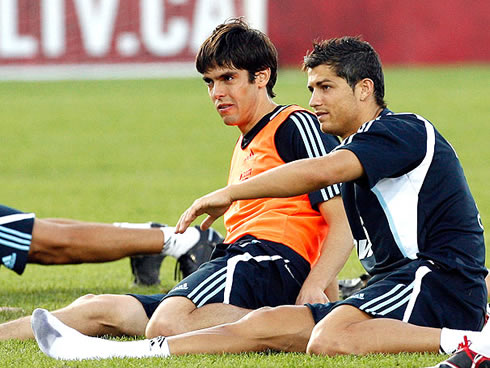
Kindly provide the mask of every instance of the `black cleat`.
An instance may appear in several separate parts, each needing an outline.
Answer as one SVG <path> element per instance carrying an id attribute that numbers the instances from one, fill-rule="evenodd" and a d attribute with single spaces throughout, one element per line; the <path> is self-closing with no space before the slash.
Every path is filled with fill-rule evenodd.
<path id="1" fill-rule="evenodd" d="M 160 254 L 152 254 L 150 255 L 144 255 L 132 256 L 130 259 L 130 263 L 132 272 L 134 279 L 133 281 L 134 285 L 149 286 L 155 285 L 159 285 L 161 281 L 159 277 L 160 273 L 160 268 L 162 263 L 165 256 Z"/>
<path id="2" fill-rule="evenodd" d="M 150 254 L 148 255 L 139 255 L 130 257 L 130 264 L 132 272 L 134 278 L 133 283 L 135 285 L 144 286 L 148 286 L 159 285 L 161 281 L 159 277 L 160 275 L 160 268 L 164 258 L 165 258 L 165 255 L 159 254 Z M 162 224 L 154 222 L 150 222 L 150 227 L 162 227 L 167 226 Z"/>
<path id="3" fill-rule="evenodd" d="M 194 226 L 200 231 L 200 238 L 197 244 L 193 246 L 190 250 L 178 258 L 175 268 L 174 274 L 174 278 L 178 280 L 186 277 L 198 269 L 200 265 L 210 260 L 212 252 L 213 252 L 217 244 L 222 243 L 224 239 L 219 232 L 211 228 L 205 231 L 202 231 L 199 226 Z"/>

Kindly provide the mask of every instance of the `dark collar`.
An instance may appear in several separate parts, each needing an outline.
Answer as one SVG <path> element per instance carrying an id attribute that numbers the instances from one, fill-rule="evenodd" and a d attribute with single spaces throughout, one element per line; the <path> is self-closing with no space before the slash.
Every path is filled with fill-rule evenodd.
<path id="1" fill-rule="evenodd" d="M 271 119 L 271 116 L 275 114 L 275 113 L 284 106 L 280 105 L 279 105 L 271 112 L 262 117 L 257 124 L 254 125 L 250 131 L 246 133 L 243 137 L 241 144 L 241 148 L 244 149 L 248 146 L 256 135 L 268 124 Z"/>

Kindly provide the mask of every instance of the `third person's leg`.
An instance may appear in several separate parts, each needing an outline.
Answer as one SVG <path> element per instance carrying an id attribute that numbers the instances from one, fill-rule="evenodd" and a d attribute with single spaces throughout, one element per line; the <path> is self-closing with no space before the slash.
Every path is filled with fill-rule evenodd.
<path id="1" fill-rule="evenodd" d="M 93 295 L 89 294 L 76 299 L 72 304 L 51 313 L 67 325 L 81 332 L 86 335 L 94 336 L 109 335 L 115 336 L 126 335 L 135 336 L 144 334 L 148 318 L 142 305 L 138 300 L 131 296 L 125 295 L 114 295 L 110 294 L 102 295 Z M 27 339 L 34 338 L 31 327 L 31 317 L 27 316 L 15 320 L 0 324 L 0 340 L 13 339 Z"/>

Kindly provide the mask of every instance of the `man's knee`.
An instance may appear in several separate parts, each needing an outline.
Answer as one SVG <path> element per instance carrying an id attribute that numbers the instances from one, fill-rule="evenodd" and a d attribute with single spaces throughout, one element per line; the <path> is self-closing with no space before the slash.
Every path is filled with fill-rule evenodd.
<path id="1" fill-rule="evenodd" d="M 86 294 L 80 297 L 79 297 L 73 301 L 70 305 L 76 305 L 80 304 L 91 303 L 98 299 L 99 295 L 93 294 Z"/>
<path id="2" fill-rule="evenodd" d="M 121 314 L 119 311 L 118 304 L 114 301 L 117 296 L 109 294 L 102 294 L 98 295 L 92 294 L 86 294 L 76 299 L 69 307 L 76 308 L 79 313 L 83 313 L 88 320 L 102 324 L 108 324 L 115 325 L 123 322 L 123 318 L 121 318 Z"/>
<path id="3" fill-rule="evenodd" d="M 165 316 L 160 316 L 157 318 L 154 314 L 150 319 L 145 329 L 145 338 L 153 338 L 159 336 L 172 336 L 181 333 L 179 327 L 176 322 Z"/>
<path id="4" fill-rule="evenodd" d="M 307 353 L 312 354 L 333 356 L 347 354 L 363 355 L 368 353 L 366 341 L 370 336 L 366 336 L 366 328 L 364 323 L 373 318 L 352 305 L 341 305 L 334 309 L 313 328 L 307 347 Z"/>
<path id="5" fill-rule="evenodd" d="M 308 354 L 332 356 L 349 354 L 360 355 L 367 354 L 363 349 L 362 340 L 370 337 L 362 335 L 360 339 L 354 323 L 351 325 L 339 328 L 322 325 L 318 325 L 314 328 L 307 346 L 307 352 Z"/>
<path id="6" fill-rule="evenodd" d="M 321 334 L 315 334 L 313 333 L 308 343 L 306 350 L 307 354 L 332 356 L 340 354 L 340 346 L 336 346 L 339 342 L 339 341 L 328 336 Z"/>
<path id="7" fill-rule="evenodd" d="M 144 331 L 148 319 L 141 303 L 131 296 L 126 295 L 104 294 L 99 295 L 87 294 L 74 301 L 69 307 L 76 309 L 78 313 L 82 314 L 85 318 L 86 323 L 91 325 L 96 333 L 100 333 L 109 334 L 114 336 L 125 335 L 142 335 Z"/>
<path id="8" fill-rule="evenodd" d="M 116 313 L 117 309 L 114 302 L 113 297 L 115 296 L 108 294 L 103 294 L 99 295 L 93 294 L 87 294 L 78 298 L 69 305 L 68 308 L 77 308 L 78 312 L 84 314 L 86 318 L 93 320 L 106 320 L 109 318 L 113 318 L 119 313 Z"/>
<path id="9" fill-rule="evenodd" d="M 196 310 L 196 306 L 188 299 L 184 297 L 172 297 L 163 301 L 156 310 L 146 326 L 145 335 L 148 338 L 153 338 L 159 336 L 171 336 L 193 330 L 191 322 L 189 321 L 191 313 Z"/>

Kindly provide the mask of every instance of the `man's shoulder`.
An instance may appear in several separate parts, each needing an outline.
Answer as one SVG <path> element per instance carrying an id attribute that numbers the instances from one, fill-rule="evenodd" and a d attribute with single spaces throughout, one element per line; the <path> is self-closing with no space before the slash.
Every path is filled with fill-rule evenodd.
<path id="1" fill-rule="evenodd" d="M 313 144 L 323 148 L 319 148 L 322 152 L 324 148 L 326 151 L 320 154 L 323 155 L 334 149 L 340 142 L 339 138 L 321 131 L 320 124 L 315 114 L 307 110 L 298 110 L 290 114 L 281 124 L 277 130 L 275 138 L 276 144 L 284 143 L 289 145 L 294 143 L 298 143 L 302 146 L 309 146 Z"/>
<path id="2" fill-rule="evenodd" d="M 411 112 L 396 112 L 388 111 L 388 113 L 380 115 L 374 122 L 378 122 L 382 124 L 388 124 L 386 125 L 397 124 L 396 127 L 400 127 L 419 126 L 427 124 L 425 123 L 430 123 L 429 120 L 418 114 Z"/>
<path id="3" fill-rule="evenodd" d="M 432 125 L 428 120 L 417 114 L 408 112 L 394 113 L 390 111 L 389 113 L 383 114 L 373 120 L 367 122 L 362 125 L 361 126 L 356 133 L 351 136 L 351 139 L 347 139 L 347 141 L 351 141 L 354 136 L 364 133 L 368 133 L 371 135 L 387 135 L 391 137 L 398 137 L 402 138 L 405 134 L 407 138 L 411 134 L 416 134 L 425 133 L 426 131 L 427 124 Z"/>
<path id="4" fill-rule="evenodd" d="M 288 121 L 292 118 L 296 118 L 307 117 L 312 120 L 318 122 L 316 115 L 311 111 L 305 108 L 295 104 L 289 104 L 285 105 L 280 105 L 272 115 L 271 114 L 270 121 L 277 117 L 281 118 L 282 122 Z"/>

